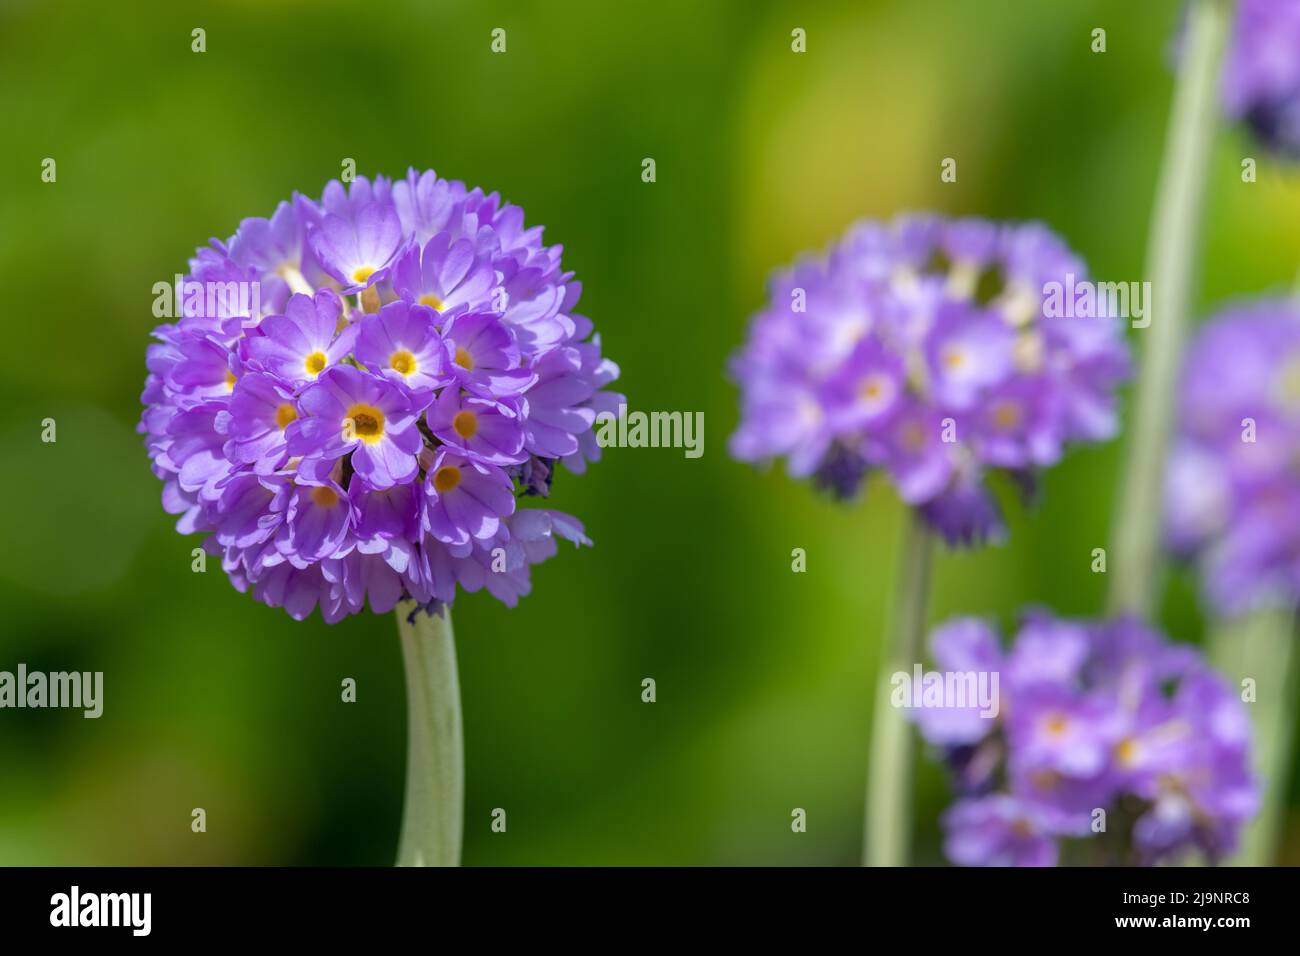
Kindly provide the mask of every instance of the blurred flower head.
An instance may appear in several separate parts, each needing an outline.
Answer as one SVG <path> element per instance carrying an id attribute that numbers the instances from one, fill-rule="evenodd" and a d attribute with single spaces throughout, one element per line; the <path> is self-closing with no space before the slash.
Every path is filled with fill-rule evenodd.
<path id="1" fill-rule="evenodd" d="M 854 226 L 825 256 L 806 258 L 772 278 L 768 303 L 753 320 L 748 341 L 731 366 L 741 391 L 741 422 L 729 446 L 736 457 L 751 462 L 783 457 L 792 476 L 810 478 L 840 497 L 851 497 L 871 469 L 887 472 L 903 501 L 916 507 L 951 544 L 999 537 L 1003 529 L 1000 513 L 984 482 L 989 470 L 1009 471 L 1022 489 L 1031 487 L 1035 471 L 1058 462 L 1067 442 L 1105 440 L 1115 433 L 1114 388 L 1128 373 L 1128 355 L 1116 318 L 1103 308 L 1048 308 L 1053 282 L 1068 297 L 1076 282 L 1086 286 L 1085 266 L 1044 226 L 908 215 L 888 224 L 867 221 Z"/>
<path id="2" fill-rule="evenodd" d="M 404 180 L 330 182 L 319 202 L 296 194 L 269 218 L 244 219 L 233 237 L 198 250 L 176 291 L 176 321 L 153 330 L 141 426 L 168 512 L 179 514 L 178 531 L 211 533 L 205 542 L 237 587 L 302 619 L 318 605 L 328 622 L 363 609 L 384 613 L 405 597 L 433 607 L 453 602 L 457 588 L 487 590 L 512 607 L 529 589 L 529 567 L 555 553 L 557 537 L 589 545 L 579 521 L 556 511 L 516 508 L 519 496 L 549 494 L 557 460 L 579 473 L 600 454 L 591 427 L 598 412 L 617 408 L 623 397 L 601 390 L 618 376 L 618 367 L 604 357 L 589 320 L 575 311 L 582 287 L 560 265 L 560 247 L 543 245 L 540 227 L 525 228 L 522 210 L 476 188 L 412 170 Z"/>
<path id="3" fill-rule="evenodd" d="M 991 670 L 999 674 L 1000 701 L 995 720 L 973 707 L 922 707 L 910 712 L 925 738 L 939 750 L 950 770 L 958 798 L 943 818 L 946 854 L 961 865 L 1055 865 L 1063 839 L 1088 841 L 1108 862 L 1149 865 L 1177 858 L 1195 848 L 1215 860 L 1234 850 L 1241 827 L 1255 811 L 1259 794 L 1249 771 L 1249 721 L 1243 703 L 1192 647 L 1174 644 L 1133 620 L 1070 621 L 1031 611 L 1008 651 L 1001 648 L 998 635 L 982 620 L 963 618 L 946 623 L 931 635 L 932 654 L 941 672 L 958 674 Z"/>
<path id="4" fill-rule="evenodd" d="M 1217 612 L 1229 616 L 1265 604 L 1294 605 L 1300 598 L 1300 305 L 1282 299 L 1232 306 L 1206 323 L 1187 351 L 1179 395 L 1178 424 L 1166 476 L 1166 530 L 1171 548 L 1199 563 L 1205 593 Z"/>
<path id="5" fill-rule="evenodd" d="M 1232 35 L 1224 63 L 1221 93 L 1225 110 L 1231 118 L 1245 121 L 1265 144 L 1283 153 L 1300 159 L 1300 0 L 1238 0 Z"/>

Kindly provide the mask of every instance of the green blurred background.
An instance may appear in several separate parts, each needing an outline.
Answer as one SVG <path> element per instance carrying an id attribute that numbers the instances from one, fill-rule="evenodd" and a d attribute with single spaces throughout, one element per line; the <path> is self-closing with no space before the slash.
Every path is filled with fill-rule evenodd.
<path id="1" fill-rule="evenodd" d="M 1168 64 L 1179 4 L 1125 0 L 850 0 L 801 4 L 731 0 L 347 3 L 0 2 L 0 267 L 8 294 L 1 371 L 0 669 L 104 670 L 105 715 L 95 722 L 70 711 L 0 711 L 0 864 L 388 864 L 396 851 L 406 727 L 400 653 L 392 616 L 298 623 L 235 592 L 218 569 L 190 572 L 191 539 L 176 535 L 135 431 L 155 281 L 168 280 L 208 236 L 229 236 L 242 216 L 267 215 L 294 189 L 316 194 L 350 156 L 365 175 L 429 167 L 519 202 L 585 283 L 584 300 L 635 408 L 705 411 L 705 456 L 689 461 L 678 450 L 614 449 L 582 479 L 561 473 L 552 503 L 583 518 L 597 548 L 563 553 L 534 573 L 535 592 L 513 611 L 480 594 L 456 602 L 467 749 L 467 864 L 845 864 L 857 862 L 873 670 L 902 512 L 884 483 L 848 511 L 782 475 L 735 464 L 724 450 L 738 412 L 724 369 L 774 267 L 834 239 L 853 219 L 915 209 L 1046 220 L 1107 280 L 1138 279 L 1172 80 Z M 939 559 L 932 617 L 975 612 L 1008 620 L 1030 601 L 1076 616 L 1099 612 L 1105 580 L 1089 571 L 1091 549 L 1106 544 L 1119 448 L 1079 449 L 1049 475 L 1035 512 L 1012 505 L 1009 545 Z M 1238 131 L 1227 131 L 1215 151 L 1202 302 L 1287 284 L 1300 257 L 1300 171 L 1278 167 Z M 919 778 L 917 859 L 937 863 L 945 781 L 928 762 Z M 1199 641 L 1203 624 L 1191 581 L 1175 575 L 1164 619 L 1177 637 Z M 1292 810 L 1285 860 L 1300 861 L 1300 818 Z M 1242 156 L 1259 158 L 1259 182 L 1240 182 Z M 939 161 L 958 158 L 958 183 L 940 183 Z M 208 833 L 190 832 L 191 808 L 207 809 Z M 492 28 L 507 29 L 508 53 L 490 53 Z M 791 573 L 791 548 L 807 549 L 808 573 Z M 807 809 L 808 833 L 791 833 L 791 808 Z M 42 158 L 57 159 L 58 183 L 40 182 Z M 57 418 L 57 444 L 38 439 L 44 417 Z M 358 702 L 340 702 L 342 678 L 358 680 Z M 807 30 L 808 53 L 790 52 L 792 28 Z M 1107 29 L 1107 53 L 1090 52 L 1092 28 Z M 641 703 L 642 678 L 657 680 L 658 703 Z M 207 53 L 190 52 L 192 28 L 207 30 Z M 508 832 L 490 832 L 494 807 L 507 809 Z M 658 182 L 641 182 L 642 158 L 656 159 Z"/>

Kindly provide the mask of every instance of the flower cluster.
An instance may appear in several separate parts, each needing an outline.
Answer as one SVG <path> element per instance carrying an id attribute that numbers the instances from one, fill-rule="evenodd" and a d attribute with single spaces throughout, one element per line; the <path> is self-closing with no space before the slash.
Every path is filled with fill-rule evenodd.
<path id="1" fill-rule="evenodd" d="M 1231 118 L 1245 121 L 1263 142 L 1282 153 L 1300 158 L 1300 49 L 1300 0 L 1238 0 L 1234 26 L 1224 65 L 1221 92 L 1224 108 Z"/>
<path id="2" fill-rule="evenodd" d="M 600 389 L 618 376 L 587 319 L 574 311 L 582 288 L 560 265 L 561 247 L 542 244 L 541 227 L 525 228 L 522 210 L 476 188 L 412 170 L 404 180 L 330 182 L 319 202 L 296 194 L 269 218 L 245 218 L 234 236 L 198 250 L 176 292 L 178 321 L 158 327 L 148 351 L 142 432 L 156 473 L 164 482 L 163 501 L 182 533 L 212 532 L 206 543 L 237 587 L 302 619 L 317 605 L 330 622 L 369 606 L 382 613 L 407 596 L 433 608 L 453 601 L 456 588 L 485 589 L 510 606 L 529 590 L 529 567 L 556 552 L 556 537 L 589 544 L 577 519 L 546 509 L 515 509 L 518 496 L 548 494 L 557 461 L 577 473 L 600 454 L 591 427 L 601 411 L 616 411 L 622 397 Z"/>
<path id="3" fill-rule="evenodd" d="M 1166 530 L 1171 550 L 1199 561 L 1206 595 L 1219 613 L 1234 614 L 1268 602 L 1294 605 L 1300 598 L 1300 389 L 1300 306 L 1287 300 L 1264 300 L 1230 308 L 1207 323 L 1187 351 L 1179 395 L 1179 419 L 1166 476 Z"/>
<path id="4" fill-rule="evenodd" d="M 806 259 L 773 276 L 768 305 L 754 318 L 746 348 L 733 360 L 732 371 L 741 388 L 742 416 L 730 450 L 741 460 L 755 461 L 784 456 L 792 476 L 808 476 L 845 499 L 855 494 L 869 469 L 888 472 L 900 495 L 953 544 L 1000 536 L 1001 515 L 983 480 L 990 469 L 1006 470 L 1027 488 L 1037 470 L 1058 462 L 1066 442 L 1109 439 L 1117 428 L 1113 389 L 1128 373 L 1128 354 L 1117 320 L 1092 296 L 1074 295 L 1087 286 L 1083 264 L 1044 226 L 910 215 L 890 223 L 858 223 L 825 257 Z"/>
<path id="5" fill-rule="evenodd" d="M 1102 861 L 1147 865 L 1176 858 L 1195 847 L 1214 860 L 1233 850 L 1242 824 L 1255 812 L 1258 792 L 1249 771 L 1249 720 L 1244 705 L 1191 647 L 1168 643 L 1162 636 L 1129 619 L 1100 622 L 1068 621 L 1037 612 L 1027 615 L 1011 649 L 1004 652 L 994 631 L 981 620 L 960 617 L 938 628 L 931 637 L 932 654 L 944 675 L 998 674 L 996 717 L 977 706 L 923 707 L 911 712 L 926 739 L 942 752 L 960 796 L 943 817 L 946 854 L 961 865 L 1056 865 L 1062 839 L 1082 838 Z"/>

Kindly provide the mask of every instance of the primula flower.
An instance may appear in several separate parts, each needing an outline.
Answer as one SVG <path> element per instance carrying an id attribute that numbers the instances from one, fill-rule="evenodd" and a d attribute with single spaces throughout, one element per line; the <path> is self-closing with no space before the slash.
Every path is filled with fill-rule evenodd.
<path id="1" fill-rule="evenodd" d="M 353 209 L 349 208 L 345 215 L 326 214 L 310 233 L 308 238 L 317 261 L 326 272 L 345 286 L 345 293 L 359 292 L 386 278 L 388 267 L 396 253 L 402 248 L 403 238 L 399 217 L 390 202 L 375 200 Z"/>
<path id="2" fill-rule="evenodd" d="M 430 308 L 398 300 L 382 307 L 377 314 L 363 316 L 360 320 L 355 352 L 358 362 L 372 372 L 377 372 L 410 390 L 430 390 L 449 383 L 447 345 L 438 330 L 439 315 Z"/>
<path id="3" fill-rule="evenodd" d="M 1265 300 L 1229 307 L 1206 324 L 1186 351 L 1178 401 L 1178 422 L 1166 474 L 1166 537 L 1173 550 L 1199 564 L 1204 591 L 1213 607 L 1225 617 L 1262 605 L 1294 606 L 1300 599 L 1300 476 L 1295 467 L 1300 458 L 1300 307 L 1287 300 Z"/>
<path id="4" fill-rule="evenodd" d="M 474 303 L 485 301 L 497 284 L 497 275 L 488 256 L 478 254 L 474 242 L 465 238 L 453 241 L 447 232 L 436 233 L 422 248 L 414 243 L 399 258 L 393 266 L 393 285 L 401 296 L 444 314 L 454 314 Z"/>
<path id="5" fill-rule="evenodd" d="M 342 302 L 331 290 L 322 290 L 311 297 L 300 294 L 291 297 L 283 314 L 269 315 L 241 342 L 250 361 L 286 383 L 298 385 L 314 381 L 327 369 L 335 366 L 352 351 L 356 335 L 356 327 L 351 324 L 340 326 Z"/>
<path id="6" fill-rule="evenodd" d="M 1060 833 L 1062 822 L 1060 815 L 1049 808 L 1027 803 L 1007 794 L 994 794 L 959 802 L 947 811 L 942 819 L 945 853 L 956 864 L 966 866 L 1013 866 L 1032 867 L 1055 866 L 1058 860 L 1059 849 L 1055 836 Z"/>
<path id="7" fill-rule="evenodd" d="M 483 313 L 467 313 L 451 318 L 446 324 L 443 334 L 452 360 L 450 371 L 462 387 L 484 396 L 522 393 L 537 381 L 536 373 L 521 365 L 522 354 L 517 337 L 506 322 L 496 316 Z"/>
<path id="8" fill-rule="evenodd" d="M 1238 0 L 1232 36 L 1226 54 L 1221 83 L 1221 95 L 1225 110 L 1231 118 L 1245 121 L 1264 143 L 1285 154 L 1300 159 L 1300 56 L 1300 0 Z"/>
<path id="9" fill-rule="evenodd" d="M 257 296 L 184 297 L 177 322 L 158 327 L 149 350 L 141 430 L 169 512 L 179 515 L 178 531 L 211 534 L 205 543 L 238 588 L 301 619 L 318 606 L 329 622 L 370 607 L 382 613 L 408 597 L 432 609 L 453 602 L 457 588 L 488 591 L 511 606 L 529 590 L 529 567 L 555 553 L 555 537 L 590 545 L 578 520 L 551 511 L 516 509 L 517 496 L 549 495 L 558 459 L 577 473 L 600 454 L 591 429 L 597 412 L 619 408 L 624 398 L 603 388 L 618 377 L 618 366 L 604 358 L 590 321 L 575 311 L 582 288 L 560 265 L 560 248 L 543 244 L 541 227 L 525 227 L 522 210 L 480 190 L 414 170 L 396 184 L 383 177 L 328 184 L 319 202 L 297 194 L 266 218 L 244 218 L 234 236 L 198 249 L 184 283 L 257 284 Z"/>
<path id="10" fill-rule="evenodd" d="M 1243 703 L 1192 647 L 1167 643 L 1163 636 L 1127 617 L 1103 622 L 1062 620 L 1030 611 L 1010 648 L 1004 651 L 993 628 L 979 619 L 961 618 L 942 625 L 930 635 L 933 657 L 943 673 L 998 675 L 998 713 L 982 716 L 975 707 L 920 707 L 908 713 L 950 769 L 958 800 L 943 818 L 946 853 L 953 862 L 965 865 L 1055 865 L 1063 840 L 1093 840 L 1116 863 L 1153 864 L 1173 860 L 1196 848 L 1213 861 L 1232 853 L 1244 823 L 1257 811 L 1258 788 L 1250 773 L 1249 721 Z M 1108 814 L 1105 833 L 1093 832 L 1098 810 Z"/>
<path id="11" fill-rule="evenodd" d="M 318 475 L 332 470 L 337 460 L 348 454 L 352 470 L 376 490 L 412 480 L 418 469 L 416 456 L 424 446 L 411 400 L 394 384 L 348 365 L 332 369 L 300 394 L 299 407 L 305 415 L 286 427 L 288 451 L 303 460 L 298 469 L 303 474 Z"/>
<path id="12" fill-rule="evenodd" d="M 871 470 L 886 472 L 902 497 L 952 544 L 999 537 L 1003 522 L 984 480 L 992 469 L 1009 472 L 1026 488 L 1035 472 L 1058 462 L 1067 443 L 1104 441 L 1117 430 L 1113 390 L 1128 375 L 1128 354 L 1115 316 L 1046 308 L 1048 282 L 1067 287 L 1086 278 L 1083 265 L 1056 236 L 1043 227 L 910 215 L 888 224 L 860 222 L 822 258 L 807 258 L 772 278 L 768 305 L 753 319 L 749 340 L 731 366 L 741 390 L 742 419 L 730 445 L 733 455 L 748 462 L 784 458 L 791 475 L 810 478 L 840 497 L 851 497 Z"/>
<path id="13" fill-rule="evenodd" d="M 522 411 L 518 400 L 498 401 L 463 392 L 455 388 L 444 389 L 425 416 L 430 432 L 448 447 L 472 456 L 483 462 L 499 465 L 520 464 L 529 457 L 524 450 L 525 436 Z"/>
<path id="14" fill-rule="evenodd" d="M 433 454 L 428 466 L 422 517 L 423 527 L 436 539 L 448 545 L 464 548 L 472 539 L 490 540 L 496 537 L 502 520 L 513 514 L 515 507 L 512 484 L 506 472 L 496 466 L 472 459 L 443 447 Z"/>

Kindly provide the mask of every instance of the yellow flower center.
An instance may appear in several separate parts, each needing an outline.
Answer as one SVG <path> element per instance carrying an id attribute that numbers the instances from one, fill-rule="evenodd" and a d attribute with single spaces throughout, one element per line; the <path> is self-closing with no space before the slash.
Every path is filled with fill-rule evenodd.
<path id="1" fill-rule="evenodd" d="M 441 312 L 446 304 L 437 296 L 431 293 L 425 293 L 419 297 L 418 304 L 430 307 L 437 311 Z"/>
<path id="2" fill-rule="evenodd" d="M 961 350 L 957 348 L 951 348 L 945 351 L 942 360 L 944 366 L 950 370 L 954 371 L 960 369 L 966 364 L 967 358 L 965 353 Z"/>
<path id="3" fill-rule="evenodd" d="M 353 278 L 356 283 L 361 283 L 366 281 L 375 271 L 375 269 L 368 267 L 360 267 L 354 271 Z"/>
<path id="4" fill-rule="evenodd" d="M 225 374 L 224 381 L 227 390 L 233 390 L 236 383 L 236 377 L 233 372 L 227 370 Z"/>
<path id="5" fill-rule="evenodd" d="M 477 417 L 474 412 L 467 410 L 461 410 L 454 416 L 452 424 L 454 431 L 464 439 L 472 439 L 477 432 Z"/>
<path id="6" fill-rule="evenodd" d="M 995 426 L 1000 430 L 1009 431 L 1017 427 L 1022 422 L 1022 408 L 1017 404 L 1010 401 L 1003 401 L 995 404 L 992 410 L 992 419 Z"/>
<path id="7" fill-rule="evenodd" d="M 1059 737 L 1065 734 L 1070 726 L 1070 720 L 1064 715 L 1060 714 L 1056 714 L 1045 720 L 1045 728 L 1047 733 L 1053 737 Z"/>
<path id="8" fill-rule="evenodd" d="M 1139 748 L 1136 740 L 1132 738 L 1126 738 L 1117 745 L 1115 752 L 1116 757 L 1120 764 L 1124 766 L 1131 766 L 1137 762 Z"/>
<path id="9" fill-rule="evenodd" d="M 467 370 L 473 370 L 474 366 L 473 358 L 467 350 L 458 346 L 456 349 L 454 360 L 456 364 Z"/>
<path id="10" fill-rule="evenodd" d="M 1029 776 L 1030 783 L 1036 788 L 1041 791 L 1051 791 L 1057 786 L 1061 779 L 1059 775 L 1053 771 L 1044 769 L 1032 772 Z"/>
<path id="11" fill-rule="evenodd" d="M 332 488 L 325 486 L 316 486 L 311 492 L 311 500 L 318 506 L 324 508 L 331 508 L 337 505 L 340 499 L 338 495 Z"/>
<path id="12" fill-rule="evenodd" d="M 369 405 L 358 403 L 349 408 L 344 424 L 344 440 L 352 437 L 371 445 L 383 438 L 385 417 L 379 409 Z"/>
<path id="13" fill-rule="evenodd" d="M 859 386 L 858 393 L 860 398 L 864 401 L 871 403 L 878 401 L 886 394 L 887 380 L 881 376 L 873 375 L 863 379 Z"/>
<path id="14" fill-rule="evenodd" d="M 282 430 L 286 428 L 288 424 L 296 420 L 297 416 L 294 406 L 290 403 L 282 403 L 277 409 L 275 419 L 278 428 Z"/>
<path id="15" fill-rule="evenodd" d="M 393 353 L 390 357 L 390 366 L 404 376 L 409 376 L 417 371 L 418 367 L 418 363 L 414 355 L 408 351 L 401 350 Z"/>
<path id="16" fill-rule="evenodd" d="M 919 422 L 909 421 L 902 426 L 900 433 L 900 439 L 905 448 L 911 451 L 917 451 L 924 447 L 926 437 L 924 428 Z"/>
<path id="17" fill-rule="evenodd" d="M 327 356 L 322 352 L 318 350 L 308 355 L 304 361 L 304 367 L 309 374 L 314 376 L 319 374 L 325 367 L 327 363 Z"/>
<path id="18" fill-rule="evenodd" d="M 459 485 L 461 478 L 460 468 L 454 466 L 444 465 L 435 472 L 433 479 L 434 488 L 439 493 L 446 493 L 454 489 Z"/>

